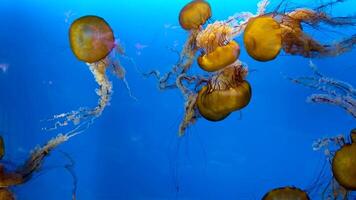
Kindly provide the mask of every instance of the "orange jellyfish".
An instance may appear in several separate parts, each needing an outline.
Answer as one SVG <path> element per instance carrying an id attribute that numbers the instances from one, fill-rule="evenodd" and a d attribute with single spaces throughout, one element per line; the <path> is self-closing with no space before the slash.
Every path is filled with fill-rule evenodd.
<path id="1" fill-rule="evenodd" d="M 206 21 L 212 16 L 210 4 L 203 0 L 193 0 L 182 8 L 179 14 L 179 22 L 182 28 L 186 30 L 195 30 L 199 29 L 201 25 L 205 24 Z"/>
<path id="2" fill-rule="evenodd" d="M 323 5 L 316 9 L 300 8 L 295 9 L 289 12 L 282 12 L 275 11 L 270 13 L 266 13 L 262 15 L 253 16 L 247 21 L 244 36 L 244 44 L 249 55 L 256 60 L 261 61 L 269 61 L 274 59 L 279 53 L 282 48 L 285 53 L 292 55 L 299 55 L 305 57 L 312 58 L 317 57 L 336 56 L 352 49 L 356 42 L 356 34 L 352 35 L 346 38 L 336 39 L 340 41 L 329 44 L 323 44 L 314 38 L 308 35 L 303 28 L 308 25 L 315 29 L 322 23 L 331 27 L 351 27 L 356 25 L 355 19 L 352 17 L 331 17 L 320 9 L 334 4 L 329 5 Z"/>
<path id="3" fill-rule="evenodd" d="M 243 39 L 246 50 L 249 55 L 256 60 L 261 61 L 267 61 L 275 59 L 280 52 L 282 47 L 281 28 L 279 23 L 270 16 L 260 16 L 262 17 L 251 18 L 248 23 L 245 30 Z"/>
<path id="4" fill-rule="evenodd" d="M 356 143 L 354 142 L 355 136 L 355 132 L 351 132 L 350 135 L 351 143 L 343 145 L 340 149 L 337 150 L 332 160 L 332 169 L 333 175 L 337 182 L 348 191 L 356 191 Z"/>
<path id="5" fill-rule="evenodd" d="M 240 47 L 238 43 L 233 40 L 233 33 L 234 29 L 227 23 L 219 21 L 213 23 L 208 25 L 205 29 L 199 32 L 196 39 L 197 43 L 197 47 L 201 49 L 202 54 L 198 58 L 198 64 L 202 69 L 206 71 L 211 72 L 217 71 L 235 62 L 238 58 L 240 54 Z"/>
<path id="6" fill-rule="evenodd" d="M 331 165 L 332 178 L 326 185 L 322 192 L 323 198 L 342 199 L 346 199 L 354 197 L 352 193 L 356 191 L 356 152 L 355 133 L 355 129 L 350 131 L 349 138 L 342 135 L 331 137 L 323 138 L 316 141 L 313 145 L 313 149 L 316 150 L 324 149 L 324 152 L 327 158 Z M 323 185 L 323 183 L 318 183 L 318 185 Z"/>
<path id="7" fill-rule="evenodd" d="M 86 63 L 94 76 L 95 80 L 100 87 L 95 91 L 100 96 L 97 106 L 93 108 L 82 107 L 77 110 L 66 113 L 59 114 L 48 120 L 49 121 L 55 121 L 54 127 L 49 128 L 45 128 L 45 130 L 52 130 L 62 126 L 66 126 L 70 123 L 74 123 L 76 130 L 84 130 L 98 117 L 99 117 L 107 105 L 109 104 L 112 92 L 112 85 L 106 74 L 108 68 L 119 78 L 123 80 L 126 85 L 130 93 L 129 87 L 125 78 L 125 70 L 121 65 L 116 55 L 124 55 L 124 51 L 115 39 L 112 29 L 109 25 L 103 18 L 96 16 L 84 16 L 75 20 L 71 25 L 69 31 L 69 42 L 73 53 L 77 59 Z"/>
<path id="8" fill-rule="evenodd" d="M 265 194 L 262 200 L 310 200 L 310 199 L 307 193 L 304 191 L 298 188 L 294 187 L 284 187 L 280 188 L 274 189 Z"/>
<path id="9" fill-rule="evenodd" d="M 230 113 L 241 109 L 248 105 L 250 101 L 251 97 L 251 85 L 244 79 L 248 72 L 241 65 L 237 64 L 224 68 L 224 70 L 215 75 L 212 79 L 210 79 L 207 85 L 202 87 L 198 94 L 197 101 L 197 107 L 201 115 L 205 118 L 211 121 L 218 121 L 222 120 L 227 117 Z"/>

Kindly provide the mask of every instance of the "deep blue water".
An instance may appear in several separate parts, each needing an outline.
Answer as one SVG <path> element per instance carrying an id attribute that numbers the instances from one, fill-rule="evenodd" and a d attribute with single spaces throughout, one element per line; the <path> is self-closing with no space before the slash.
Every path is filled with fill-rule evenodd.
<path id="1" fill-rule="evenodd" d="M 214 123 L 201 119 L 189 129 L 188 133 L 182 140 L 177 137 L 178 126 L 183 114 L 184 99 L 178 90 L 158 91 L 156 79 L 142 77 L 131 62 L 123 61 L 132 93 L 138 100 L 131 99 L 123 82 L 110 75 L 114 88 L 111 104 L 86 132 L 73 138 L 53 152 L 44 163 L 42 173 L 38 174 L 29 182 L 13 189 L 20 200 L 62 200 L 71 198 L 72 178 L 62 166 L 68 162 L 60 151 L 67 152 L 75 161 L 75 169 L 78 180 L 78 199 L 92 200 L 135 199 L 259 199 L 270 189 L 291 184 L 301 188 L 308 188 L 316 178 L 323 165 L 325 158 L 322 152 L 313 151 L 311 145 L 316 139 L 348 132 L 355 127 L 355 119 L 336 106 L 312 104 L 305 102 L 306 97 L 315 91 L 287 81 L 281 73 L 292 76 L 310 75 L 309 59 L 293 56 L 279 56 L 276 60 L 266 63 L 256 62 L 242 49 L 240 59 L 257 72 L 249 73 L 248 79 L 253 89 L 253 97 L 249 105 L 241 113 L 235 112 L 222 122 Z M 87 66 L 76 59 L 69 48 L 68 29 L 74 18 L 89 14 L 101 16 L 109 23 L 128 54 L 142 71 L 157 69 L 167 72 L 177 60 L 177 56 L 167 49 L 177 43 L 181 47 L 188 34 L 180 28 L 168 29 L 164 25 L 180 26 L 177 20 L 179 10 L 189 1 L 141 0 L 64 0 L 60 1 L 50 0 L 0 0 L 0 63 L 8 63 L 9 67 L 6 73 L 0 72 L 0 132 L 6 143 L 6 160 L 20 164 L 34 147 L 55 136 L 58 132 L 44 132 L 42 119 L 83 106 L 95 106 L 98 98 L 95 92 L 96 84 Z M 355 50 L 334 58 L 315 59 L 314 62 L 324 74 L 356 85 Z M 257 0 L 244 1 L 240 0 L 211 0 L 213 19 L 220 20 L 241 11 L 255 12 Z M 355 14 L 356 1 L 351 0 L 333 8 L 332 14 L 336 16 Z M 140 52 L 134 47 L 137 43 L 149 46 Z M 68 10 L 75 14 L 66 22 L 65 14 Z M 302 1 L 315 6 L 315 1 Z M 279 2 L 272 0 L 271 8 Z"/>

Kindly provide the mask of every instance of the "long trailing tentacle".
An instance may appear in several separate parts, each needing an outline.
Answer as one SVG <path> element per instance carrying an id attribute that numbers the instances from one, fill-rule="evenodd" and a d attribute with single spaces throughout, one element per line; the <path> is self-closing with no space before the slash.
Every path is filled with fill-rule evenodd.
<path id="1" fill-rule="evenodd" d="M 338 80 L 332 78 L 326 77 L 320 73 L 314 64 L 310 61 L 310 66 L 313 70 L 314 76 L 301 77 L 297 78 L 292 78 L 286 77 L 293 82 L 316 90 L 324 93 L 318 94 L 313 94 L 306 99 L 310 102 L 330 104 L 338 106 L 344 109 L 356 119 L 356 91 L 353 86 L 345 82 Z"/>

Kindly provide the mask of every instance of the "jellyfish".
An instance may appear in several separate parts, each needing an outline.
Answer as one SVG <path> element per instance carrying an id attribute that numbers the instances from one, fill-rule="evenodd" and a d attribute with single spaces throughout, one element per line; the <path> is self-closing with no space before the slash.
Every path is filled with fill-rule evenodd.
<path id="1" fill-rule="evenodd" d="M 291 82 L 302 85 L 320 92 L 320 94 L 314 94 L 310 95 L 307 99 L 308 102 L 335 105 L 343 109 L 348 113 L 354 118 L 356 118 L 356 90 L 350 84 L 343 81 L 324 76 L 317 68 L 311 60 L 309 65 L 313 71 L 313 76 L 307 76 L 295 78 L 291 78 L 287 77 Z"/>
<path id="2" fill-rule="evenodd" d="M 244 41 L 245 47 L 249 55 L 256 60 L 261 61 L 269 61 L 275 59 L 282 48 L 285 53 L 292 55 L 298 55 L 309 58 L 337 56 L 352 49 L 356 42 L 356 36 L 355 34 L 345 38 L 338 39 L 338 42 L 334 42 L 330 44 L 323 44 L 306 33 L 307 32 L 303 29 L 306 25 L 318 30 L 321 24 L 333 27 L 344 27 L 348 28 L 356 25 L 356 19 L 354 16 L 346 17 L 332 17 L 322 10 L 334 4 L 326 4 L 314 9 L 304 8 L 297 8 L 288 12 L 279 12 L 278 9 L 282 6 L 283 2 L 282 2 L 275 11 L 251 17 L 247 22 L 244 34 Z"/>
<path id="3" fill-rule="evenodd" d="M 197 105 L 199 112 L 202 116 L 208 120 L 213 121 L 220 121 L 226 118 L 230 113 L 241 109 L 245 107 L 249 104 L 251 97 L 251 87 L 249 83 L 245 79 L 247 73 L 247 69 L 242 67 L 241 63 L 237 63 L 228 67 L 227 67 L 222 71 L 213 76 L 206 85 L 202 87 L 198 94 Z"/>
<path id="4" fill-rule="evenodd" d="M 210 4 L 203 0 L 193 0 L 182 8 L 179 14 L 179 22 L 182 28 L 186 30 L 195 30 L 199 29 L 201 25 L 205 24 L 206 21 L 212 16 Z"/>
<path id="5" fill-rule="evenodd" d="M 250 19 L 248 23 L 244 32 L 243 41 L 248 54 L 256 60 L 261 61 L 267 61 L 275 59 L 280 52 L 282 46 L 282 42 L 281 35 L 282 33 L 280 25 L 276 20 L 269 16 L 263 16 Z"/>
<path id="6" fill-rule="evenodd" d="M 336 151 L 334 156 L 332 160 L 332 169 L 333 175 L 337 182 L 348 191 L 356 191 L 356 143 L 352 141 L 350 142 L 352 143 L 343 145 L 341 148 Z M 350 137 L 352 137 L 351 134 Z"/>
<path id="7" fill-rule="evenodd" d="M 270 191 L 263 196 L 262 200 L 310 200 L 310 199 L 307 193 L 303 190 L 296 187 L 280 187 L 282 188 L 278 188 L 270 190 Z"/>
<path id="8" fill-rule="evenodd" d="M 350 132 L 349 137 L 342 135 L 332 137 L 328 137 L 320 139 L 314 142 L 313 147 L 314 150 L 324 150 L 324 152 L 331 169 L 332 178 L 324 187 L 323 191 L 322 189 L 323 200 L 325 197 L 335 199 L 346 199 L 355 197 L 354 193 L 352 193 L 356 191 L 356 144 L 354 141 L 355 133 L 353 128 Z"/>
<path id="9" fill-rule="evenodd" d="M 119 78 L 123 80 L 131 96 L 131 93 L 128 84 L 125 78 L 125 70 L 121 65 L 117 57 L 119 55 L 126 56 L 123 49 L 115 38 L 112 30 L 108 23 L 101 17 L 89 15 L 78 18 L 71 25 L 69 31 L 69 41 L 72 52 L 78 60 L 85 62 L 94 76 L 95 80 L 100 87 L 95 91 L 100 98 L 99 98 L 97 106 L 93 108 L 82 107 L 73 111 L 56 115 L 46 121 L 53 122 L 54 120 L 54 126 L 44 129 L 47 130 L 54 130 L 60 127 L 66 126 L 71 123 L 74 125 L 75 129 L 80 130 L 85 129 L 92 124 L 94 120 L 100 116 L 110 101 L 112 93 L 112 84 L 107 77 L 106 72 L 108 68 Z"/>
<path id="10" fill-rule="evenodd" d="M 208 2 L 195 0 L 182 9 L 179 15 L 180 23 L 183 29 L 190 31 L 190 35 L 181 52 L 172 50 L 179 55 L 178 61 L 168 73 L 161 75 L 159 71 L 154 70 L 144 75 L 149 76 L 153 76 L 158 79 L 159 90 L 172 89 L 179 89 L 183 95 L 185 100 L 184 107 L 184 115 L 179 128 L 179 136 L 183 136 L 187 128 L 196 122 L 198 118 L 203 117 L 212 121 L 219 121 L 226 117 L 230 113 L 243 108 L 249 103 L 251 96 L 251 89 L 249 83 L 244 79 L 248 71 L 244 69 L 239 59 L 240 51 L 240 46 L 234 39 L 241 31 L 240 22 L 235 18 L 222 21 L 216 21 L 203 26 L 211 16 L 211 10 Z M 204 70 L 204 74 L 191 74 L 190 70 L 198 51 L 200 52 L 197 58 L 197 63 L 200 68 Z M 219 107 L 220 100 L 230 104 L 225 107 Z M 264 12 L 262 8 L 266 5 L 260 5 L 259 13 Z M 183 20 L 185 16 L 190 19 Z"/>
<path id="11" fill-rule="evenodd" d="M 34 174 L 40 172 L 42 168 L 41 168 L 45 158 L 49 156 L 51 152 L 61 144 L 67 141 L 72 137 L 79 133 L 70 132 L 65 134 L 59 134 L 55 137 L 51 139 L 44 145 L 36 148 L 32 150 L 27 160 L 23 164 L 18 166 L 13 169 L 11 168 L 7 168 L 5 164 L 0 160 L 0 199 L 4 200 L 8 200 L 15 199 L 13 193 L 10 189 L 15 186 L 18 186 L 26 183 L 31 180 Z M 75 200 L 76 198 L 76 186 L 74 185 L 72 196 L 72 199 Z M 69 171 L 75 180 L 77 178 L 73 175 L 75 171 Z"/>

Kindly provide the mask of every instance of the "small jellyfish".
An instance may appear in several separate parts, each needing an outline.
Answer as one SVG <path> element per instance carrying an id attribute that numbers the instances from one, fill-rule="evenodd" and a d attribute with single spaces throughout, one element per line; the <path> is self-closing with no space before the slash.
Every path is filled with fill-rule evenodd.
<path id="1" fill-rule="evenodd" d="M 294 187 L 282 187 L 280 188 L 274 189 L 265 194 L 262 200 L 310 200 L 310 199 L 307 193 L 301 189 Z"/>
<path id="2" fill-rule="evenodd" d="M 84 16 L 77 19 L 71 24 L 69 31 L 69 42 L 73 53 L 77 59 L 86 63 L 94 76 L 95 80 L 100 87 L 95 91 L 100 98 L 99 98 L 97 106 L 93 108 L 82 107 L 73 111 L 56 115 L 47 121 L 55 122 L 54 126 L 44 129 L 47 130 L 54 130 L 59 127 L 66 126 L 72 122 L 74 125 L 74 130 L 84 130 L 90 126 L 93 121 L 101 115 L 103 111 L 110 101 L 112 93 L 112 84 L 109 80 L 106 74 L 107 68 L 111 69 L 112 73 L 124 81 L 130 93 L 131 94 L 128 84 L 125 78 L 125 70 L 121 65 L 116 56 L 120 55 L 124 56 L 124 50 L 117 41 L 115 41 L 114 33 L 108 23 L 101 17 L 89 15 L 91 16 Z"/>
<path id="3" fill-rule="evenodd" d="M 256 60 L 261 61 L 269 61 L 275 59 L 280 52 L 282 47 L 281 28 L 279 24 L 276 20 L 269 16 L 263 16 L 259 17 L 253 18 L 250 19 L 244 32 L 243 41 L 248 54 Z"/>
<path id="4" fill-rule="evenodd" d="M 182 8 L 179 14 L 179 22 L 182 28 L 186 30 L 195 30 L 199 29 L 201 25 L 205 24 L 206 21 L 212 16 L 210 4 L 203 0 L 193 0 Z"/>
<path id="5" fill-rule="evenodd" d="M 213 121 L 219 121 L 225 119 L 230 113 L 243 108 L 249 104 L 251 97 L 251 87 L 249 83 L 244 79 L 247 74 L 247 70 L 242 67 L 242 65 L 238 64 L 224 68 L 224 70 L 215 75 L 208 83 L 207 85 L 202 87 L 198 94 L 197 101 L 197 107 L 201 115 L 208 120 Z"/>

